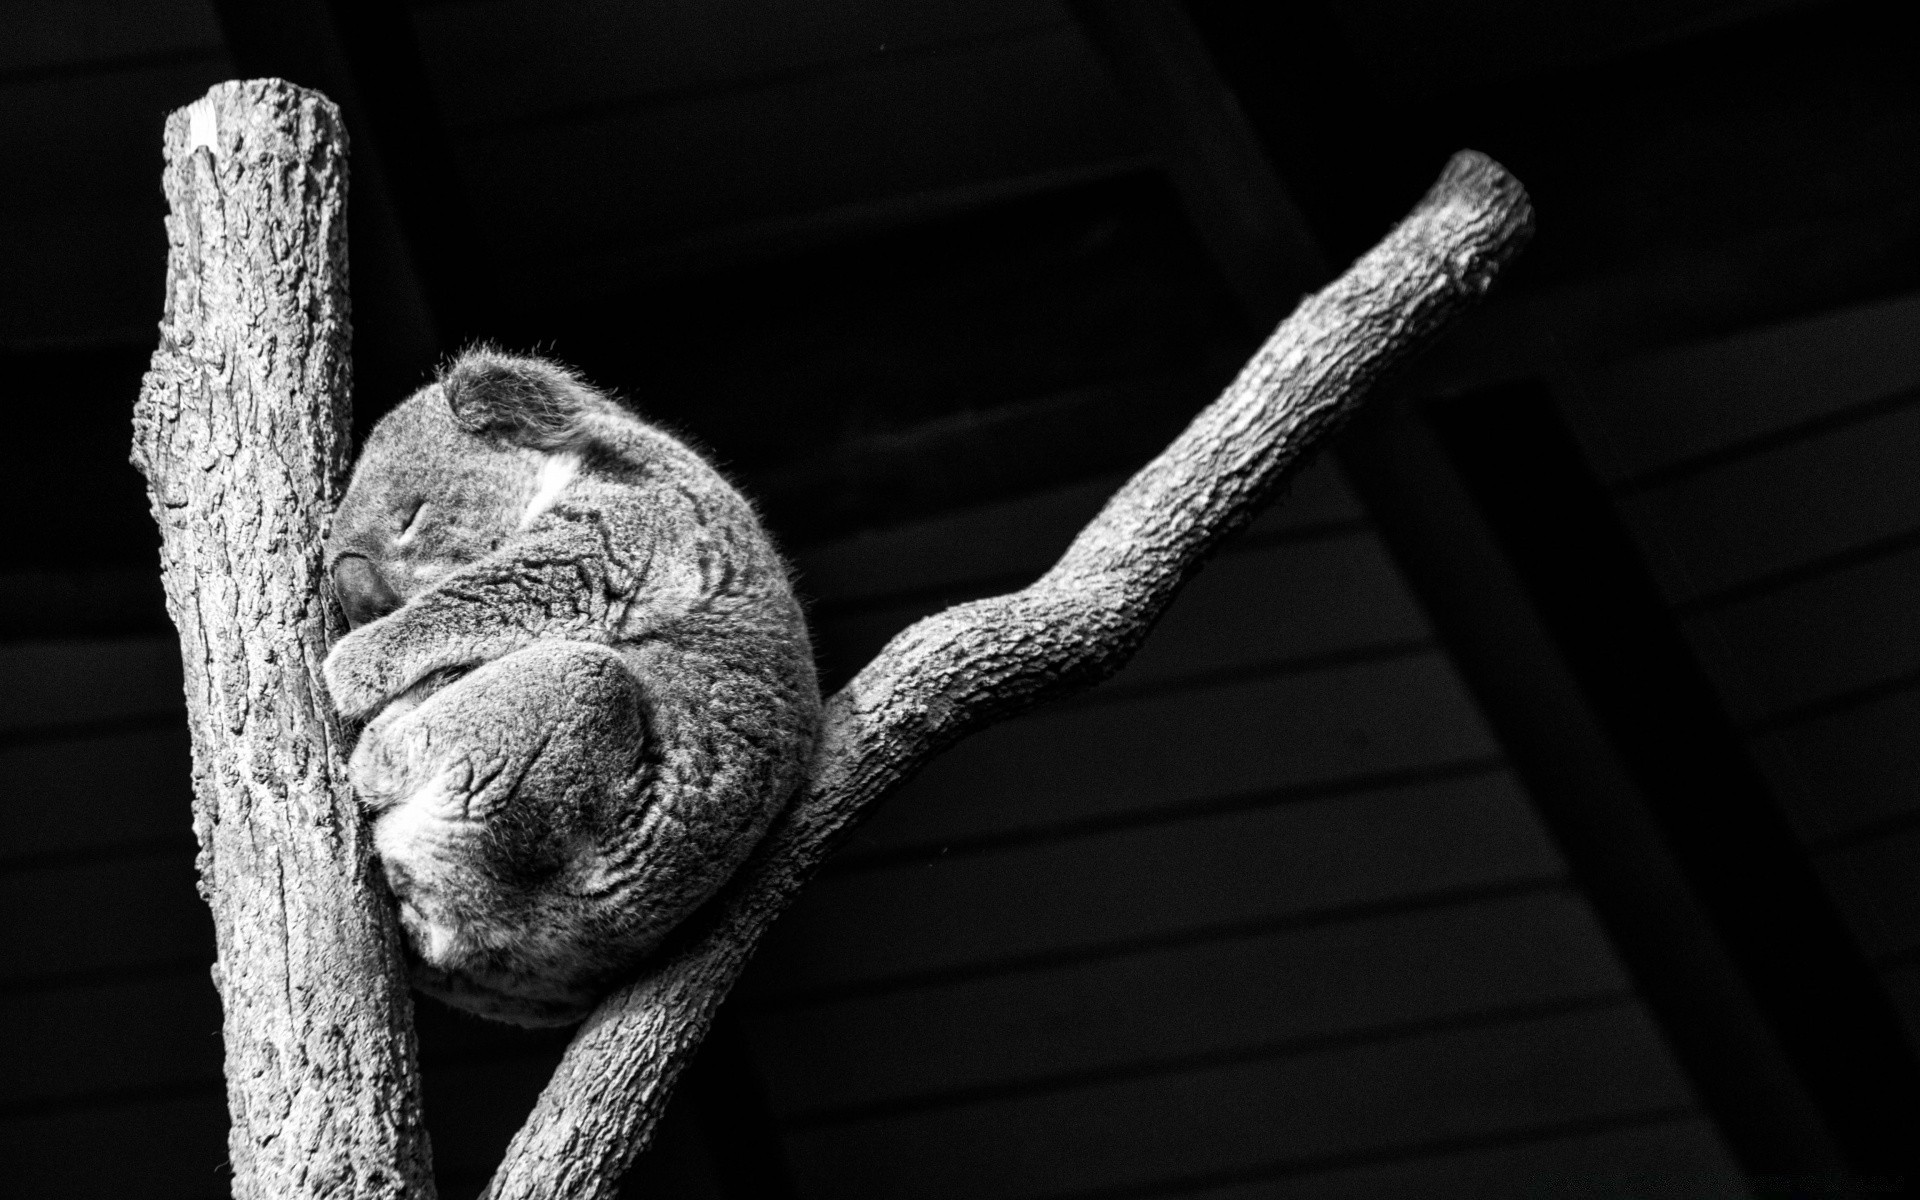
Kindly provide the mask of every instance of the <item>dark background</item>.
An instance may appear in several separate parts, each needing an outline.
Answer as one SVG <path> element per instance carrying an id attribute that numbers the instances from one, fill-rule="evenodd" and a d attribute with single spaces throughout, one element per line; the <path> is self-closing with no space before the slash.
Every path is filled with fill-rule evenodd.
<path id="1" fill-rule="evenodd" d="M 0 963 L 0 1168 L 25 1194 L 190 1197 L 222 1191 L 223 1113 L 207 919 L 194 896 L 179 685 L 127 420 L 158 320 L 164 258 L 160 122 L 220 79 L 277 74 L 341 102 L 351 131 L 356 421 L 361 430 L 471 339 L 556 354 L 706 449 L 754 498 L 797 562 L 830 684 L 920 613 L 1022 582 L 1221 385 L 1291 303 L 1381 236 L 1461 146 L 1499 158 L 1533 194 L 1540 233 L 1480 313 L 1409 372 L 1206 574 L 1120 679 L 971 742 L 892 801 L 781 930 L 725 1015 L 632 1188 L 672 1195 L 1181 1197 L 1887 1195 L 1907 1187 L 1920 1137 L 1920 632 L 1920 72 L 1894 6 L 1745 0 L 1604 4 L 1444 0 L 1268 5 L 1189 0 L 608 3 L 104 0 L 0 6 L 0 262 L 1 498 L 14 518 L 0 570 Z M 421 1004 L 430 1121 L 447 1195 L 475 1193 L 563 1041 L 475 1024 Z"/>

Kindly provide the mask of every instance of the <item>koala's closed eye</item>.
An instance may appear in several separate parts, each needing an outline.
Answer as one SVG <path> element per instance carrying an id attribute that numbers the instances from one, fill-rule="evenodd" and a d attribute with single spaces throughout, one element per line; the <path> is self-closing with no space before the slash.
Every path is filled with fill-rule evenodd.
<path id="1" fill-rule="evenodd" d="M 426 506 L 426 502 L 422 500 L 416 500 L 408 507 L 403 510 L 400 517 L 397 536 L 402 539 L 406 538 L 414 528 Z"/>

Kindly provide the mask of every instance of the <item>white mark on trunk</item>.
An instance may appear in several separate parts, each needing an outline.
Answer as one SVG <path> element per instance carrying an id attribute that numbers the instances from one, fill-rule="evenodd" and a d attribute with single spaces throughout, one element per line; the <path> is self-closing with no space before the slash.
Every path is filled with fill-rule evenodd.
<path id="1" fill-rule="evenodd" d="M 189 126 L 188 153 L 203 146 L 218 155 L 218 134 L 217 111 L 210 95 L 190 104 L 188 108 Z"/>

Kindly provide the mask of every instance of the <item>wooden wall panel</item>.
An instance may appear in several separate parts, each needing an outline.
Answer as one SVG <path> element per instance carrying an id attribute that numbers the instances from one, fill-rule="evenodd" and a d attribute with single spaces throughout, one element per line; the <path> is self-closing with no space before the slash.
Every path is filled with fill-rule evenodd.
<path id="1" fill-rule="evenodd" d="M 8 1031 L 0 1047 L 0 1110 L 18 1112 L 40 1107 L 191 1085 L 221 1087 L 221 1005 L 209 974 L 210 960 L 150 975 L 52 987 L 0 991 L 0 1027 Z"/>
<path id="2" fill-rule="evenodd" d="M 1910 296 L 1757 329 L 1703 343 L 1694 343 L 1581 372 L 1561 397 L 1595 467 L 1611 483 L 1759 438 L 1770 436 L 1920 384 L 1920 297 Z"/>
<path id="3" fill-rule="evenodd" d="M 178 643 L 171 638 L 115 639 L 0 643 L 0 736 L 16 741 L 29 735 L 131 721 L 184 720 L 184 697 Z"/>
<path id="4" fill-rule="evenodd" d="M 1514 1194 L 1546 1194 L 1567 1165 L 1593 1161 L 1586 1139 L 1618 1134 L 1616 1171 L 1689 1178 L 1703 1195 L 1737 1192 L 1724 1149 L 1696 1120 L 1681 1137 L 1635 1137 L 1692 1119 L 1693 1106 L 1588 910 L 1422 616 L 1336 476 L 1320 467 L 1301 479 L 1298 509 L 1283 504 L 1199 575 L 1132 666 L 1103 687 L 969 738 L 890 799 L 775 931 L 737 996 L 803 1195 L 821 1197 L 1183 1195 L 1214 1178 L 1259 1187 L 1383 1177 L 1410 1193 L 1425 1173 L 1460 1184 L 1505 1162 L 1538 1173 Z M 840 542 L 802 557 L 826 656 L 850 666 L 901 625 L 952 600 L 1015 586 L 1049 561 L 1099 499 L 1089 487 Z"/>
<path id="5" fill-rule="evenodd" d="M 1374 649 L 1407 648 L 1429 641 L 1424 616 L 1397 583 L 1397 574 L 1377 539 L 1360 530 L 1339 526 L 1277 533 L 1237 540 L 1189 583 L 1180 604 L 1161 621 L 1149 642 L 1105 691 L 1141 690 L 1212 672 L 1246 673 Z M 826 609 L 815 636 L 833 676 L 845 675 L 871 659 L 897 633 L 912 622 L 974 596 L 971 590 L 834 616 Z M 988 595 L 1023 585 L 1029 578 L 1020 576 L 978 591 Z"/>
<path id="6" fill-rule="evenodd" d="M 1091 946 L 1052 963 L 997 970 L 880 993 L 806 1002 L 759 1001 L 753 1046 L 781 1115 L 814 1121 L 833 1112 L 1085 1077 L 1149 1064 L 1226 1057 L 1368 1035 L 1385 1029 L 1622 992 L 1627 985 L 1583 903 L 1556 880 L 1523 884 L 1512 894 L 1402 912 L 1256 931 L 1203 932 L 1192 940 L 1100 950 Z"/>
<path id="7" fill-rule="evenodd" d="M 1908 827 L 1866 838 L 1820 853 L 1814 861 L 1846 902 L 1843 906 L 1870 955 L 1882 960 L 1920 954 L 1920 870 L 1920 827 Z"/>
<path id="8" fill-rule="evenodd" d="M 1920 670 L 1920 634 L 1911 617 L 1920 598 L 1920 547 L 1833 568 L 1754 598 L 1733 603 L 1687 618 L 1686 632 L 1737 722 L 1777 721 L 1804 709 L 1906 678 Z"/>
<path id="9" fill-rule="evenodd" d="M 882 59 L 828 73 L 519 123 L 456 131 L 451 138 L 455 160 L 481 230 L 508 230 L 490 264 L 517 305 L 549 309 L 578 301 L 574 288 L 598 294 L 628 287 L 653 250 L 704 237 L 743 237 L 765 223 L 804 225 L 812 214 L 912 196 L 1136 167 L 1144 154 L 1115 92 L 1075 29 L 1062 26 L 1026 37 L 959 47 L 952 53 L 904 62 Z"/>
<path id="10" fill-rule="evenodd" d="M 1752 755 L 1794 823 L 1837 905 L 1896 997 L 1920 938 L 1920 743 L 1912 736 L 1920 715 L 1920 549 L 1920 499 L 1910 466 L 1920 445 L 1920 298 L 1908 296 L 1663 352 L 1563 381 L 1562 398 L 1597 467 L 1621 482 L 1621 511 L 1681 614 L 1692 645 L 1734 720 L 1747 726 Z"/>
<path id="11" fill-rule="evenodd" d="M 1125 813 L 1171 809 L 1220 797 L 1279 789 L 1326 788 L 1346 781 L 1481 762 L 1496 750 L 1448 663 L 1437 652 L 1423 651 L 1374 662 L 1280 675 L 1190 691 L 1163 692 L 1105 705 L 1090 699 L 1062 704 L 979 734 L 951 750 L 888 800 L 852 843 L 853 855 L 931 851 L 959 839 L 1006 836 Z"/>
<path id="12" fill-rule="evenodd" d="M 819 879 L 765 951 L 765 978 L 778 980 L 778 991 L 806 993 L 1061 956 L 1089 947 L 1135 943 L 1222 929 L 1299 920 L 1339 910 L 1405 904 L 1416 898 L 1557 878 L 1562 866 L 1508 776 L 1484 774 L 1467 779 L 1153 823 L 1109 832 L 1028 843 L 976 854 L 930 855 L 924 860 Z"/>
<path id="13" fill-rule="evenodd" d="M 81 975 L 175 966 L 184 961 L 212 962 L 212 918 L 195 890 L 197 879 L 191 852 L 163 851 L 15 869 L 0 875 L 0 909 L 9 915 L 0 932 L 0 986 Z"/>
<path id="14" fill-rule="evenodd" d="M 1542 1200 L 1731 1200 L 1752 1195 L 1721 1147 L 1712 1124 L 1698 1117 L 1657 1114 L 1652 1117 L 1605 1123 L 1601 1130 L 1564 1136 L 1521 1137 L 1513 1144 L 1450 1151 L 1379 1164 L 1303 1172 L 1254 1182 L 1178 1193 L 1185 1200 Z"/>
<path id="15" fill-rule="evenodd" d="M 1170 682 L 1218 673 L 1248 673 L 1314 660 L 1431 643 L 1431 635 L 1423 614 L 1405 589 L 1377 537 L 1356 531 L 1330 536 L 1238 544 L 1211 562 L 1186 588 L 1178 605 L 1163 619 L 1148 642 L 1109 687 L 1109 691 L 1143 690 Z"/>
<path id="16" fill-rule="evenodd" d="M 1630 1003 L 1618 1002 L 1532 1020 L 1422 1034 L 1300 1055 L 1269 1058 L 926 1111 L 912 1111 L 796 1132 L 789 1140 L 796 1175 L 807 1195 L 938 1198 L 1051 1195 L 1148 1194 L 1154 1181 L 1173 1186 L 1215 1174 L 1289 1170 L 1314 1160 L 1638 1114 L 1684 1110 L 1690 1100 L 1657 1035 Z"/>
<path id="17" fill-rule="evenodd" d="M 0 747 L 0 868 L 27 859 L 163 847 L 191 852 L 191 769 L 188 732 L 182 719 L 149 728 L 85 737 L 63 737 Z"/>
<path id="18" fill-rule="evenodd" d="M 1914 819 L 1920 812 L 1920 759 L 1911 746 L 1914 731 L 1920 728 L 1920 690 L 1906 688 L 1758 734 L 1750 743 L 1755 759 L 1802 834 L 1813 845 L 1870 832 L 1874 828 Z"/>
<path id="19" fill-rule="evenodd" d="M 0 906 L 8 915 L 0 925 L 0 1024 L 10 1031 L 0 1054 L 0 1170 L 11 1193 L 83 1197 L 211 1197 L 225 1194 L 225 1114 L 218 1000 L 207 971 L 214 957 L 211 919 L 196 890 L 190 822 L 191 788 L 177 642 L 152 637 L 0 643 Z"/>
<path id="20" fill-rule="evenodd" d="M 214 1200 L 230 1195 L 226 1139 L 226 1106 L 223 1088 L 215 1084 L 170 1096 L 72 1108 L 48 1108 L 0 1122 L 0 1159 L 5 1162 L 4 1177 L 11 1194 L 79 1200 Z"/>
<path id="21" fill-rule="evenodd" d="M 603 106 L 650 96 L 739 87 L 742 81 L 798 76 L 885 56 L 961 48 L 967 44 L 1062 25 L 1066 14 L 1043 0 L 986 0 L 961 6 L 921 2 L 868 5 L 838 1 L 797 7 L 767 0 L 719 0 L 695 6 L 633 6 L 613 0 L 589 0 L 558 7 L 531 0 L 487 0 L 416 8 L 414 17 L 423 57 L 451 126 L 495 123 L 589 105 Z"/>
<path id="22" fill-rule="evenodd" d="M 1912 468 L 1920 453 L 1920 392 L 1899 392 L 1900 408 L 1734 461 L 1664 486 L 1624 497 L 1620 507 L 1669 599 L 1680 604 L 1747 586 L 1832 556 L 1854 552 L 1920 528 L 1920 473 Z"/>
<path id="23" fill-rule="evenodd" d="M 1087 482 L 904 526 L 867 532 L 804 550 L 795 556 L 796 575 L 802 589 L 831 612 L 926 593 L 965 592 L 984 580 L 1032 578 L 1053 564 L 1125 477 L 1107 476 Z M 1261 513 L 1236 540 L 1242 541 L 1314 526 L 1351 523 L 1362 518 L 1360 505 L 1328 458 L 1309 463 L 1292 482 L 1289 492 Z"/>

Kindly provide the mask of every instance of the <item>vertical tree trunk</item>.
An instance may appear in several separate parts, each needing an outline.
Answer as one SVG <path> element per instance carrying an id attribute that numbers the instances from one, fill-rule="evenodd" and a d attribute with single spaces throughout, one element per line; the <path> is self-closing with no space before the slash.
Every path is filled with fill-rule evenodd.
<path id="1" fill-rule="evenodd" d="M 394 923 L 345 774 L 341 732 L 318 679 L 333 620 L 322 595 L 321 537 L 348 470 L 349 393 L 345 134 L 334 106 L 323 97 L 277 80 L 222 84 L 168 121 L 165 142 L 170 249 L 162 335 L 135 411 L 134 461 L 148 478 L 151 509 L 162 531 L 166 600 L 181 640 L 192 743 L 201 889 L 215 915 L 218 961 L 213 974 L 223 1002 L 234 1194 L 243 1197 L 431 1197 L 432 1181 L 420 1107 L 409 996 Z"/>
<path id="2" fill-rule="evenodd" d="M 323 528 L 346 478 L 348 413 L 344 131 L 324 97 L 275 80 L 224 84 L 169 119 L 166 134 L 170 259 L 161 341 L 135 412 L 135 450 L 161 531 L 168 607 L 181 636 L 192 739 L 202 889 L 215 914 L 236 1196 L 370 1200 L 433 1195 L 398 929 L 344 772 L 343 737 L 318 677 L 332 629 L 322 561 Z M 611 996 L 583 1026 L 489 1188 L 495 1197 L 607 1197 L 650 1136 L 675 1079 L 757 941 L 842 836 L 888 791 L 964 733 L 1118 669 L 1218 538 L 1247 521 L 1313 445 L 1360 403 L 1380 376 L 1471 308 L 1531 233 L 1531 209 L 1519 184 L 1484 156 L 1463 151 L 1413 213 L 1339 280 L 1301 304 L 1221 398 L 1119 492 L 1053 569 L 1026 590 L 949 609 L 904 631 L 831 702 L 811 779 L 726 894 L 695 918 L 645 977 Z"/>

